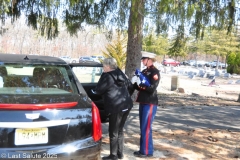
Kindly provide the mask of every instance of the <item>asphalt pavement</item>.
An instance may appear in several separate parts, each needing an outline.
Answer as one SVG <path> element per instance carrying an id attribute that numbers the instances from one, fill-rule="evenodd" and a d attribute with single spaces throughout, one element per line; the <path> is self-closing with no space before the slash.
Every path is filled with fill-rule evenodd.
<path id="1" fill-rule="evenodd" d="M 235 131 L 240 131 L 240 117 L 239 119 L 240 111 L 240 107 L 236 106 L 219 107 L 217 106 L 198 106 L 190 107 L 192 106 L 184 107 L 179 107 L 171 106 L 163 108 L 159 106 L 156 114 L 152 129 L 156 131 L 162 130 L 189 130 L 201 128 L 202 129 L 221 129 Z M 133 109 L 131 111 L 127 121 L 125 125 L 125 133 L 130 134 L 139 133 L 139 122 L 138 109 L 138 105 L 134 105 Z M 103 134 L 107 134 L 108 123 L 102 124 L 103 130 Z"/>

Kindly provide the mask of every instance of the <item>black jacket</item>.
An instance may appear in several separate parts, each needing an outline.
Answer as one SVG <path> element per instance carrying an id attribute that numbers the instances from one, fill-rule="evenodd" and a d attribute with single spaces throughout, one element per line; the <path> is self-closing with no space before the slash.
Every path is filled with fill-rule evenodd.
<path id="1" fill-rule="evenodd" d="M 150 81 L 150 84 L 152 84 L 148 87 L 140 85 L 141 86 L 133 85 L 136 87 L 133 87 L 139 91 L 136 101 L 137 102 L 147 104 L 153 104 L 158 105 L 158 102 L 157 89 L 160 79 L 160 75 L 159 70 L 152 65 L 153 66 L 151 66 L 147 68 L 142 71 L 143 75 L 147 77 Z"/>
<path id="2" fill-rule="evenodd" d="M 119 69 L 114 70 L 106 73 L 102 73 L 95 90 L 97 94 L 102 95 L 104 103 L 104 108 L 106 113 L 117 113 L 123 111 L 127 109 L 131 109 L 133 106 L 133 102 L 129 93 L 128 88 L 131 90 L 132 86 L 131 81 L 129 81 L 123 72 Z"/>

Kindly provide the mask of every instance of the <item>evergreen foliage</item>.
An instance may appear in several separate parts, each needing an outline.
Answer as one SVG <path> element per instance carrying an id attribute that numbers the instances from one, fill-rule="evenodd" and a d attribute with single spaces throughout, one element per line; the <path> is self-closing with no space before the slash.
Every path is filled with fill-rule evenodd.
<path id="1" fill-rule="evenodd" d="M 115 41 L 114 39 L 112 43 L 111 43 L 106 46 L 106 51 L 102 51 L 102 52 L 105 58 L 106 57 L 112 57 L 116 59 L 118 67 L 121 69 L 124 69 L 125 68 L 126 60 L 126 50 L 127 38 L 123 38 L 127 36 L 122 35 L 120 32 L 118 32 L 117 37 L 117 38 Z"/>
<path id="2" fill-rule="evenodd" d="M 59 1 L 55 0 L 33 0 L 20 0 L 16 1 L 4 0 L 0 0 L 0 13 L 2 21 L 8 16 L 11 16 L 13 22 L 17 17 L 18 19 L 22 13 L 27 17 L 27 24 L 35 29 L 39 29 L 42 35 L 48 35 L 47 38 L 56 37 L 59 31 L 58 28 L 59 19 L 64 22 L 70 34 L 75 34 L 79 29 L 83 29 L 85 24 L 89 24 L 99 26 L 105 26 L 105 24 L 115 26 L 126 29 L 126 23 L 131 12 L 132 22 L 140 20 L 137 14 L 140 14 L 149 20 L 145 22 L 145 26 L 153 26 L 155 23 L 156 33 L 165 33 L 170 27 L 177 32 L 188 31 L 196 37 L 196 39 L 203 37 L 205 28 L 211 26 L 211 29 L 226 29 L 230 33 L 233 29 L 236 22 L 239 17 L 238 16 L 239 9 L 238 8 L 239 2 L 235 0 L 227 1 L 228 0 L 219 1 L 215 0 L 211 1 L 207 0 L 185 1 L 159 0 L 148 1 L 142 0 L 139 3 L 135 0 L 75 0 L 63 0 Z M 138 8 L 130 10 L 130 7 L 136 4 Z M 137 23 L 132 23 L 133 27 L 139 24 Z M 180 31 L 178 28 L 180 27 L 184 29 Z"/>
<path id="3" fill-rule="evenodd" d="M 176 57 L 174 58 L 180 57 L 178 56 L 185 57 L 187 54 L 187 39 L 184 32 L 184 28 L 183 26 L 179 26 L 179 28 L 178 28 L 176 36 L 173 38 L 172 42 L 173 42 L 170 48 L 169 47 L 168 55 L 171 57 Z"/>
<path id="4" fill-rule="evenodd" d="M 147 51 L 154 53 L 158 55 L 166 55 L 168 51 L 169 47 L 169 43 L 167 37 L 163 35 L 157 35 L 153 33 L 151 33 L 149 34 L 144 37 L 143 38 L 142 50 Z"/>
<path id="5" fill-rule="evenodd" d="M 233 52 L 229 54 L 227 61 L 228 65 L 227 69 L 228 73 L 232 73 L 231 74 L 233 73 L 240 74 L 240 52 L 235 53 Z"/>
<path id="6" fill-rule="evenodd" d="M 226 60 L 229 58 L 229 54 L 233 52 L 238 52 L 240 51 L 239 44 L 239 38 L 236 33 L 227 35 L 227 30 L 214 31 L 206 30 L 205 31 L 205 36 L 200 40 L 192 40 L 188 42 L 188 52 L 190 53 L 194 53 L 196 57 L 195 57 L 197 60 L 197 56 L 201 54 L 204 54 L 215 55 L 217 59 L 218 62 L 220 57 L 222 57 L 223 61 L 225 58 Z"/>
<path id="7" fill-rule="evenodd" d="M 188 53 L 194 54 L 195 56 L 196 61 L 198 57 L 198 56 L 202 54 L 209 54 L 208 51 L 209 51 L 208 48 L 208 44 L 207 46 L 208 40 L 208 39 L 204 37 L 204 40 L 194 40 L 194 39 L 187 43 L 187 44 Z"/>
<path id="8" fill-rule="evenodd" d="M 39 30 L 40 34 L 45 36 L 50 39 L 56 37 L 59 32 L 59 20 L 61 20 L 66 26 L 69 33 L 73 35 L 79 30 L 83 29 L 86 24 L 102 27 L 106 27 L 110 30 L 115 27 L 123 29 L 128 28 L 127 59 L 127 66 L 129 70 L 127 74 L 131 79 L 132 72 L 140 66 L 140 61 L 142 46 L 143 28 L 149 28 L 154 25 L 156 33 L 166 33 L 170 28 L 177 33 L 175 40 L 172 44 L 169 54 L 174 57 L 186 55 L 186 38 L 185 33 L 194 35 L 196 40 L 203 39 L 206 28 L 219 30 L 223 29 L 227 30 L 227 34 L 231 33 L 240 16 L 239 11 L 239 1 L 235 0 L 193 0 L 184 1 L 182 0 L 154 0 L 150 1 L 144 0 L 60 0 L 2 0 L 0 2 L 0 11 L 1 19 L 3 23 L 7 16 L 11 17 L 12 22 L 24 14 L 27 19 L 27 24 L 35 29 Z M 212 38 L 213 44 L 208 44 L 211 48 L 207 51 L 218 56 L 225 56 L 227 53 L 220 45 L 220 47 L 213 43 L 217 42 L 223 43 L 219 40 Z M 156 50 L 152 48 L 148 46 L 149 50 Z"/>

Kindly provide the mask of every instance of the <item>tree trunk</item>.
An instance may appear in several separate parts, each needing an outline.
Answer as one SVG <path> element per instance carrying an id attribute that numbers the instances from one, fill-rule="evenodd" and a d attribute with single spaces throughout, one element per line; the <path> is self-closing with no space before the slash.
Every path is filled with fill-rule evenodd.
<path id="1" fill-rule="evenodd" d="M 142 40 L 144 17 L 144 8 L 145 0 L 131 0 L 131 6 L 129 20 L 128 36 L 127 51 L 127 56 L 125 72 L 127 76 L 131 79 L 133 76 L 136 69 L 140 69 L 141 60 L 142 54 L 141 56 L 142 44 Z"/>
<path id="2" fill-rule="evenodd" d="M 217 61 L 215 70 L 218 70 L 219 66 L 219 55 L 217 55 Z"/>
<path id="3" fill-rule="evenodd" d="M 238 102 L 240 102 L 240 93 L 237 101 Z"/>

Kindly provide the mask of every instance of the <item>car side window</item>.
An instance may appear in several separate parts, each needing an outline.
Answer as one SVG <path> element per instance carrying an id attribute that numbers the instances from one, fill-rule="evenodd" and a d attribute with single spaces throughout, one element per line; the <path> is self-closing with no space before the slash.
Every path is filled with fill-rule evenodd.
<path id="1" fill-rule="evenodd" d="M 81 83 L 97 83 L 103 71 L 102 67 L 97 67 L 83 66 L 85 67 L 74 66 L 72 69 L 74 73 L 78 79 Z"/>

